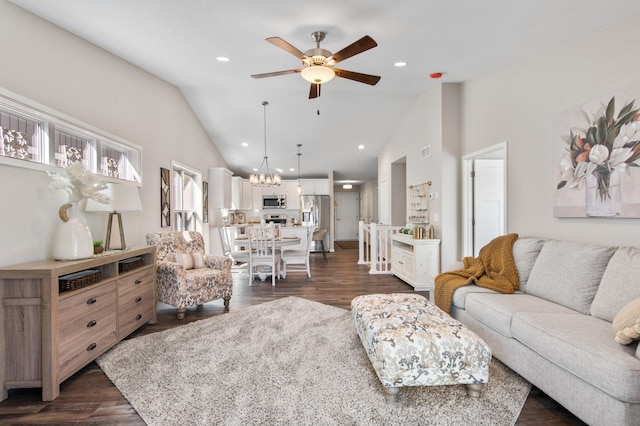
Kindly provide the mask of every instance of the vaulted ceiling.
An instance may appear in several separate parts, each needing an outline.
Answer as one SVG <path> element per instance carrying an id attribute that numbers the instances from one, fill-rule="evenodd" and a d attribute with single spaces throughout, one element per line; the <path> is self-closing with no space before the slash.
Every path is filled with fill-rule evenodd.
<path id="1" fill-rule="evenodd" d="M 327 176 L 332 170 L 337 181 L 348 180 L 357 183 L 377 177 L 377 156 L 420 93 L 440 83 L 462 82 L 640 10 L 638 0 L 444 0 L 327 0 L 320 2 L 285 0 L 10 0 L 15 4 L 178 86 L 228 165 L 237 175 L 248 176 L 260 163 L 264 154 L 264 113 L 262 102 L 268 100 L 266 140 L 270 166 L 281 169 L 285 178 L 297 177 L 297 144 L 302 144 L 301 173 L 305 177 Z M 321 47 L 335 53 L 365 35 L 371 36 L 379 46 L 339 63 L 341 69 L 382 76 L 375 87 L 339 78 L 323 84 L 320 98 L 309 100 L 309 85 L 298 73 L 256 80 L 250 75 L 302 67 L 299 59 L 264 40 L 277 35 L 303 52 L 316 46 L 310 34 L 315 31 L 327 32 Z M 428 77 L 434 72 L 444 73 L 438 81 Z M 404 67 L 393 66 L 398 61 L 408 62 Z M 220 56 L 230 58 L 226 63 L 216 60 Z"/>

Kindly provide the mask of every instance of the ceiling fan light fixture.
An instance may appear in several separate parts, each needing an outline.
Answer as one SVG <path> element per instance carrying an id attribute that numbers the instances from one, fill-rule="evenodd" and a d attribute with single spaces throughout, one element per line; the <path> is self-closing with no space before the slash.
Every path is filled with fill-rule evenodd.
<path id="1" fill-rule="evenodd" d="M 318 84 L 323 84 L 331 80 L 335 77 L 335 71 L 331 68 L 325 66 L 319 65 L 312 65 L 304 68 L 301 72 L 302 77 L 307 81 L 311 83 Z"/>

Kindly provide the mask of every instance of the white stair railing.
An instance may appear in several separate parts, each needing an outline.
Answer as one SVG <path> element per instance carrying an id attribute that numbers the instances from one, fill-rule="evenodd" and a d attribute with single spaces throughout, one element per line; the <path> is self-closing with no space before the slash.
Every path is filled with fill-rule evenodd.
<path id="1" fill-rule="evenodd" d="M 383 225 L 373 223 L 365 225 L 363 221 L 359 221 L 359 257 L 358 264 L 370 264 L 370 274 L 391 274 L 391 236 L 397 233 L 401 227 L 397 226 Z"/>

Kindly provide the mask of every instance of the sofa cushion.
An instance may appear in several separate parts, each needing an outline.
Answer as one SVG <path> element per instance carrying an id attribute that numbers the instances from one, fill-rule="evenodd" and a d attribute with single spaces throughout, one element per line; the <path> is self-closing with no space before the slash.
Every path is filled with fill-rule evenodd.
<path id="1" fill-rule="evenodd" d="M 512 250 L 515 263 L 518 270 L 520 282 L 519 289 L 524 292 L 526 292 L 526 286 L 532 268 L 546 240 L 530 238 L 518 238 L 514 244 Z"/>
<path id="2" fill-rule="evenodd" d="M 588 315 L 590 311 L 590 307 L 608 262 L 615 251 L 616 247 L 604 247 L 591 244 L 556 240 L 548 240 L 543 246 L 530 274 L 525 292 L 555 302 Z"/>
<path id="3" fill-rule="evenodd" d="M 624 346 L 615 343 L 612 337 L 611 323 L 588 315 L 553 313 L 519 312 L 514 315 L 512 326 L 512 334 L 518 341 L 548 360 L 615 398 L 627 402 L 640 403 L 640 360 L 635 357 L 636 345 Z"/>
<path id="4" fill-rule="evenodd" d="M 615 317 L 612 324 L 615 332 L 616 332 L 615 341 L 620 344 L 627 345 L 640 338 L 640 298 L 637 298 L 622 308 Z"/>
<path id="5" fill-rule="evenodd" d="M 591 315 L 611 322 L 617 314 L 623 307 L 636 298 L 640 297 L 640 249 L 629 247 L 622 247 L 617 249 L 609 261 L 604 273 L 591 307 Z"/>
<path id="6" fill-rule="evenodd" d="M 504 336 L 513 338 L 511 329 L 512 317 L 516 312 L 529 311 L 547 313 L 560 313 L 580 315 L 579 313 L 570 309 L 544 299 L 525 294 L 511 294 L 507 295 L 499 293 L 487 294 L 489 293 L 471 293 L 467 295 L 465 305 L 465 311 L 474 318 Z"/>
<path id="7" fill-rule="evenodd" d="M 454 292 L 453 301 L 453 305 L 464 310 L 465 306 L 465 301 L 468 294 L 473 293 L 483 293 L 500 294 L 493 290 L 478 286 L 474 284 L 470 284 L 459 288 Z"/>

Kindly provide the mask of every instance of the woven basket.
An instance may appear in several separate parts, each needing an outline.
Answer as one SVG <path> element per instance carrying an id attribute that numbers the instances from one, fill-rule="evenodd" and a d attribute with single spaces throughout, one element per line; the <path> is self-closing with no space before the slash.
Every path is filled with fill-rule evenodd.
<path id="1" fill-rule="evenodd" d="M 134 257 L 122 260 L 118 262 L 119 273 L 124 273 L 138 268 L 144 265 L 144 261 L 143 257 L 139 256 L 138 257 Z"/>
<path id="2" fill-rule="evenodd" d="M 81 288 L 90 285 L 97 283 L 101 278 L 101 274 L 100 270 L 86 270 L 59 277 L 59 292 L 69 291 Z"/>

